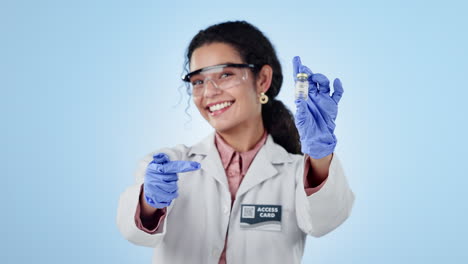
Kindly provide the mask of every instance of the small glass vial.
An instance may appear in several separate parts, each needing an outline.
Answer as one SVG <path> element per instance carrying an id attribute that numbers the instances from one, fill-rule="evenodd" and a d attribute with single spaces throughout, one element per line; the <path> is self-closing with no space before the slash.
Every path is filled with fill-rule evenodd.
<path id="1" fill-rule="evenodd" d="M 296 99 L 300 99 L 307 100 L 308 96 L 309 89 L 308 74 L 304 73 L 298 73 L 296 77 L 297 77 L 297 79 L 295 85 L 295 97 Z"/>

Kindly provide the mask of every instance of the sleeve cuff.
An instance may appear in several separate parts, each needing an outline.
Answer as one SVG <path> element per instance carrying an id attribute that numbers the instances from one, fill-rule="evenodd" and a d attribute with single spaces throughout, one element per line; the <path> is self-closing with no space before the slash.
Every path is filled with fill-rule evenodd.
<path id="1" fill-rule="evenodd" d="M 151 229 L 146 228 L 143 224 L 141 218 L 140 213 L 141 211 L 140 202 L 138 202 L 134 218 L 135 219 L 135 223 L 138 229 L 150 234 L 155 234 L 157 231 L 160 225 L 165 218 L 166 216 L 166 208 L 158 209 L 155 211 L 157 212 L 155 217 L 153 221 L 158 223 L 155 228 Z M 141 196 L 143 189 L 143 185 L 142 183 L 140 190 L 140 196 Z"/>
<path id="2" fill-rule="evenodd" d="M 319 185 L 315 187 L 309 187 L 309 183 L 307 178 L 309 170 L 310 170 L 310 164 L 308 161 L 309 156 L 306 154 L 305 153 L 304 168 L 304 173 L 303 177 L 304 181 L 304 188 L 307 196 L 310 196 L 315 193 L 319 191 L 327 181 L 328 177 Z"/>

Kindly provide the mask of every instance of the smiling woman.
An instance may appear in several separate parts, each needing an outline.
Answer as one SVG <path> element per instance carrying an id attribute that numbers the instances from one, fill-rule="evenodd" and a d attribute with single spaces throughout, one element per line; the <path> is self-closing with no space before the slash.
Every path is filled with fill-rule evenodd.
<path id="1" fill-rule="evenodd" d="M 191 71 L 214 65 L 225 63 L 250 64 L 250 68 L 243 70 L 249 78 L 235 91 L 228 91 L 222 96 L 241 96 L 243 100 L 238 103 L 236 112 L 232 111 L 234 115 L 241 115 L 230 123 L 232 128 L 239 124 L 236 130 L 224 130 L 224 139 L 236 149 L 244 151 L 252 147 L 258 140 L 265 129 L 270 133 L 276 142 L 284 147 L 289 153 L 300 154 L 300 145 L 299 136 L 291 113 L 282 102 L 274 99 L 279 93 L 283 80 L 282 69 L 273 46 L 260 30 L 248 23 L 241 21 L 230 23 L 222 23 L 201 31 L 193 38 L 187 50 L 186 59 L 187 64 Z M 216 94 L 216 90 L 210 91 L 206 90 L 208 98 L 193 98 L 200 111 L 199 101 L 211 101 Z M 262 93 L 266 93 L 263 98 L 269 98 L 268 103 L 261 105 L 259 99 Z M 212 126 L 214 125 L 201 110 L 202 115 Z M 236 142 L 245 142 L 239 146 Z M 253 140 L 249 135 L 254 137 Z"/>
<path id="2" fill-rule="evenodd" d="M 257 74 L 259 77 L 255 78 L 254 74 L 250 69 L 256 69 L 255 66 L 249 69 L 244 68 L 226 67 L 222 68 L 221 76 L 218 72 L 214 77 L 217 82 L 196 83 L 200 80 L 195 79 L 191 86 L 193 92 L 197 89 L 203 90 L 201 94 L 197 91 L 193 98 L 194 102 L 201 114 L 222 137 L 229 144 L 239 151 L 247 151 L 260 139 L 264 132 L 264 130 L 261 113 L 261 104 L 259 100 L 259 94 L 267 92 L 271 82 L 272 74 L 271 66 L 265 64 Z M 244 62 L 234 47 L 228 44 L 216 42 L 217 43 L 205 44 L 195 49 L 191 57 L 190 68 L 195 70 L 226 64 L 227 62 L 242 65 Z M 214 112 L 209 109 L 214 106 Z M 220 88 L 224 86 L 224 90 Z"/>
<path id="3" fill-rule="evenodd" d="M 329 96 L 329 80 L 321 74 L 314 74 L 295 57 L 293 61 L 294 73 L 305 72 L 311 77 L 308 98 L 296 100 L 297 112 L 295 119 L 282 102 L 275 99 L 280 90 L 283 79 L 281 67 L 272 44 L 259 29 L 244 21 L 219 23 L 201 31 L 191 40 L 186 55 L 187 74 L 182 78 L 187 84 L 187 90 L 204 119 L 213 127 L 214 132 L 193 146 L 180 145 L 170 148 L 163 148 L 147 155 L 140 164 L 135 174 L 137 182 L 120 196 L 117 223 L 122 234 L 133 243 L 154 248 L 153 263 L 257 263 L 264 260 L 273 263 L 300 263 L 307 234 L 318 237 L 330 232 L 348 218 L 354 202 L 354 194 L 349 187 L 341 165 L 334 151 L 336 139 L 333 133 L 338 103 L 343 92 L 340 81 L 335 79 L 335 93 Z"/>

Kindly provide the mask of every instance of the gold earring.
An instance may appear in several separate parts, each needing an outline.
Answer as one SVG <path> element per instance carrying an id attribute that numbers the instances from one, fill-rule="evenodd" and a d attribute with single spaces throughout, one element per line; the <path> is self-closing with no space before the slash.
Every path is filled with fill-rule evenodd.
<path id="1" fill-rule="evenodd" d="M 260 96 L 259 100 L 261 104 L 265 104 L 267 103 L 269 98 L 268 97 L 263 91 Z"/>

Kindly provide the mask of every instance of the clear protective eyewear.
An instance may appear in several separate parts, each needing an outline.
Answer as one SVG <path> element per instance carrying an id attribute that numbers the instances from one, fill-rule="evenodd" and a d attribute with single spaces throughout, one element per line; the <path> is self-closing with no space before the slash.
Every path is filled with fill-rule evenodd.
<path id="1" fill-rule="evenodd" d="M 193 96 L 199 96 L 203 94 L 205 90 L 207 83 L 211 82 L 213 86 L 217 88 L 222 90 L 226 90 L 236 86 L 240 84 L 248 78 L 248 74 L 247 67 L 252 69 L 256 67 L 254 64 L 222 64 L 220 65 L 210 66 L 189 73 L 182 77 L 183 81 L 190 83 L 190 86 Z"/>

